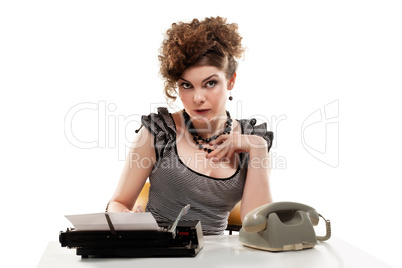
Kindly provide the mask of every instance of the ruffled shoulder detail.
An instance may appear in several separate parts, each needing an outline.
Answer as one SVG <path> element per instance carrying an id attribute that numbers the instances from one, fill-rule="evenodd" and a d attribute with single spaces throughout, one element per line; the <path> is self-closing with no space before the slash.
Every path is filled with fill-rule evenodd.
<path id="1" fill-rule="evenodd" d="M 157 110 L 157 115 L 156 113 L 152 113 L 148 115 L 143 115 L 141 118 L 141 122 L 143 126 L 144 126 L 155 136 L 162 134 L 162 133 L 168 136 L 169 139 L 175 137 L 176 133 L 176 132 L 173 120 L 167 108 L 165 107 L 158 107 Z"/>
<path id="2" fill-rule="evenodd" d="M 263 138 L 267 141 L 268 147 L 268 151 L 270 150 L 272 146 L 272 142 L 274 138 L 274 134 L 272 131 L 268 131 L 267 128 L 267 124 L 266 122 L 258 125 L 255 125 L 257 121 L 256 121 L 255 117 L 251 119 L 244 119 L 238 120 L 242 126 L 242 130 L 243 134 L 252 135 L 257 135 Z"/>
<path id="3" fill-rule="evenodd" d="M 142 126 L 145 126 L 149 130 L 151 134 L 155 136 L 154 142 L 157 155 L 157 160 L 159 157 L 163 157 L 163 153 L 166 146 L 173 146 L 176 138 L 176 131 L 174 121 L 167 108 L 165 107 L 158 107 L 157 113 L 152 113 L 148 115 L 142 115 L 141 120 Z"/>

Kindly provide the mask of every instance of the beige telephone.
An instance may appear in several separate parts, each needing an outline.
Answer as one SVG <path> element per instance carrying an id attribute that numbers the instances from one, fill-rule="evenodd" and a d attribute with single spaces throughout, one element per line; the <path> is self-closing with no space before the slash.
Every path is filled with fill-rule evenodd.
<path id="1" fill-rule="evenodd" d="M 277 202 L 264 205 L 257 208 L 247 214 L 243 221 L 242 227 L 239 234 L 239 241 L 246 246 L 259 249 L 271 251 L 276 251 L 299 250 L 314 247 L 318 241 L 324 241 L 329 239 L 331 235 L 330 221 L 325 219 L 322 215 L 318 214 L 316 210 L 304 204 L 292 202 Z M 324 219 L 326 226 L 326 237 L 316 236 L 313 226 L 317 225 L 319 221 L 319 216 Z"/>

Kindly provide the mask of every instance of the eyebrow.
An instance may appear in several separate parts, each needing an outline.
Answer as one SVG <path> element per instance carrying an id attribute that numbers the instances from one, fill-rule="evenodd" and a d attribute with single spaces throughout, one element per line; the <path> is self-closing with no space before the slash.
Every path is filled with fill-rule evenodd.
<path id="1" fill-rule="evenodd" d="M 218 76 L 219 78 L 219 75 L 215 74 L 212 75 L 203 80 L 202 82 L 204 82 L 215 76 Z M 187 80 L 180 77 L 178 78 L 180 79 L 191 84 L 191 82 Z"/>

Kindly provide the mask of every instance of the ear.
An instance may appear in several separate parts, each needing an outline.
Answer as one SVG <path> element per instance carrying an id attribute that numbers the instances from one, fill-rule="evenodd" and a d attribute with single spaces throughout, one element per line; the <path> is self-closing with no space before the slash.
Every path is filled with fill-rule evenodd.
<path id="1" fill-rule="evenodd" d="M 235 72 L 230 80 L 229 79 L 228 86 L 228 90 L 232 90 L 234 86 L 236 78 L 236 72 Z"/>

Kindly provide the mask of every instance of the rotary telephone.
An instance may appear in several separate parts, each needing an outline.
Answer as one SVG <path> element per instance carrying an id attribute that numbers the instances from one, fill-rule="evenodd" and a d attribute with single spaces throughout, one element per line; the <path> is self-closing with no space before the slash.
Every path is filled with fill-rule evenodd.
<path id="1" fill-rule="evenodd" d="M 330 221 L 325 219 L 322 215 L 318 214 L 314 208 L 300 203 L 290 202 L 274 202 L 258 207 L 247 214 L 243 221 L 241 229 L 239 233 L 239 241 L 246 246 L 263 250 L 272 251 L 278 251 L 299 250 L 314 247 L 318 241 L 325 241 L 329 239 L 331 235 L 331 230 Z M 322 217 L 326 225 L 326 236 L 316 236 L 313 226 L 317 225 L 319 221 L 319 217 Z"/>

